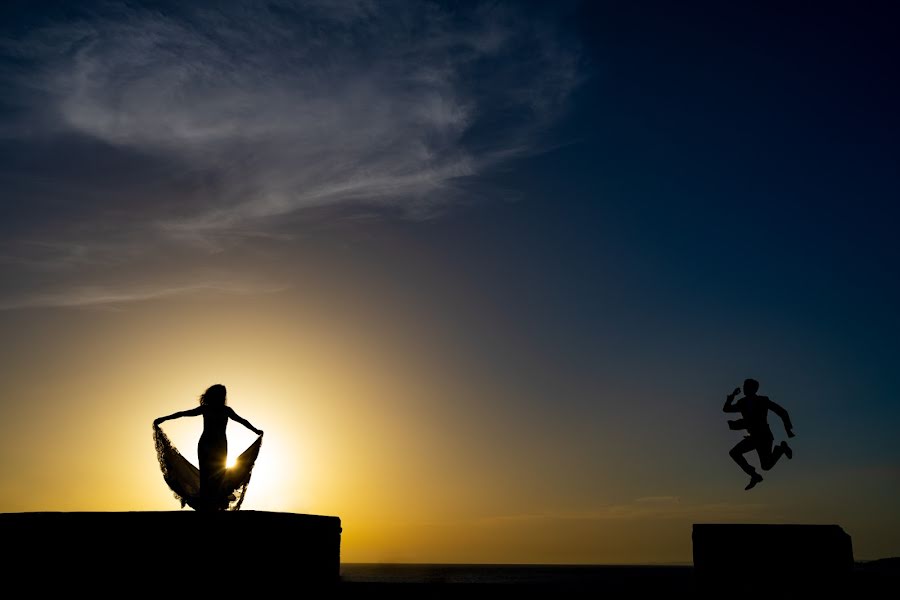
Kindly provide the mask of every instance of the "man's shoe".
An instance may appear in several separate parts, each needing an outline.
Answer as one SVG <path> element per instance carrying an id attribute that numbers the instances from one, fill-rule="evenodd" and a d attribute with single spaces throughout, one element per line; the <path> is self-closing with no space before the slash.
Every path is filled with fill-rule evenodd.
<path id="1" fill-rule="evenodd" d="M 792 459 L 793 453 L 792 449 L 789 447 L 786 441 L 783 441 L 779 444 L 782 448 L 784 454 L 788 459 Z"/>
<path id="2" fill-rule="evenodd" d="M 756 484 L 762 481 L 763 477 L 759 474 L 755 474 L 751 477 L 750 481 L 745 488 L 745 490 L 749 490 L 756 486 Z"/>

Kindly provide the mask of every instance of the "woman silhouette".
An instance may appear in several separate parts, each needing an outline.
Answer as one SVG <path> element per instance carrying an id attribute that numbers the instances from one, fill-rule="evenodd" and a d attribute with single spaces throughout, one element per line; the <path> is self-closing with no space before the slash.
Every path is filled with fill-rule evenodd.
<path id="1" fill-rule="evenodd" d="M 240 507 L 261 443 L 263 432 L 255 427 L 226 404 L 227 391 L 224 385 L 216 384 L 211 386 L 200 396 L 199 406 L 155 419 L 153 425 L 157 454 L 164 478 L 183 506 L 186 504 L 199 511 L 236 510 Z M 182 456 L 159 427 L 162 422 L 183 417 L 203 415 L 203 431 L 199 439 L 197 449 L 199 468 L 195 467 Z M 228 448 L 226 428 L 229 419 L 237 421 L 259 436 L 255 442 L 239 456 L 234 466 L 226 468 Z"/>

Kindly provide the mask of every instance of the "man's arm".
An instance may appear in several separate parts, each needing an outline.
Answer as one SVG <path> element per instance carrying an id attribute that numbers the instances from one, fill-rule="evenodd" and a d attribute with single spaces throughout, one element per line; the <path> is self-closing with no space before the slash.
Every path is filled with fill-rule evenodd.
<path id="1" fill-rule="evenodd" d="M 770 399 L 768 401 L 768 406 L 770 410 L 780 417 L 783 422 L 785 430 L 789 438 L 795 436 L 792 430 L 793 429 L 791 421 L 787 410 Z"/>
<path id="2" fill-rule="evenodd" d="M 732 393 L 728 395 L 725 403 L 723 407 L 723 411 L 727 413 L 730 412 L 740 412 L 739 408 L 733 403 L 735 397 L 741 392 L 740 388 L 735 388 Z"/>

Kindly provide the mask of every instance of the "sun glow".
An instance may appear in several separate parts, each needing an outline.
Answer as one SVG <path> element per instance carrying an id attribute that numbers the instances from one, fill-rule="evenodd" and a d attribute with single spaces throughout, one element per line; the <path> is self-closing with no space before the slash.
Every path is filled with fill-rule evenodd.
<path id="1" fill-rule="evenodd" d="M 300 467 L 284 457 L 294 457 L 298 455 L 290 445 L 286 446 L 278 435 L 277 427 L 270 427 L 264 438 L 259 456 L 253 470 L 250 483 L 248 487 L 245 508 L 257 510 L 273 510 L 278 511 L 289 510 L 291 505 L 299 502 L 297 495 L 299 485 L 297 472 Z M 256 440 L 255 434 L 236 428 L 229 432 L 229 451 L 225 466 L 232 467 L 240 454 Z"/>

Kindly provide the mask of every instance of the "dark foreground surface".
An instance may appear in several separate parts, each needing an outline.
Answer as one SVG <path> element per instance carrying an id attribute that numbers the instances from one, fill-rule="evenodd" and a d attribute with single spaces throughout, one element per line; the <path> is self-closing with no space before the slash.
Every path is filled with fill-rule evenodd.
<path id="1" fill-rule="evenodd" d="M 5 586 L 37 593 L 64 591 L 136 592 L 135 583 L 145 582 L 149 585 L 163 581 L 176 585 L 177 591 L 188 593 L 220 593 L 280 586 L 334 584 L 340 581 L 340 549 L 342 528 L 339 517 L 260 511 L 206 512 L 182 511 L 91 512 L 33 512 L 0 514 L 0 537 L 3 541 L 3 578 Z"/>
<path id="2" fill-rule="evenodd" d="M 877 598 L 892 597 L 900 582 L 900 558 L 856 564 L 846 580 L 823 589 L 812 580 L 790 581 L 781 586 L 767 584 L 763 590 L 755 590 L 744 581 L 730 582 L 721 580 L 715 587 L 699 586 L 693 566 L 635 566 L 475 565 L 363 564 L 342 564 L 341 583 L 333 590 L 343 597 L 441 598 L 506 597 L 575 598 L 756 598 L 776 599 Z"/>
<path id="3" fill-rule="evenodd" d="M 826 551 L 820 564 L 811 550 L 802 560 L 789 553 L 769 553 L 764 561 L 732 551 L 727 529 L 713 531 L 716 552 L 735 558 L 727 569 L 699 566 L 623 566 L 348 564 L 341 563 L 341 522 L 338 517 L 250 511 L 206 514 L 186 510 L 165 512 L 0 513 L 0 535 L 3 542 L 3 577 L 5 588 L 40 597 L 59 593 L 105 597 L 135 596 L 161 588 L 179 597 L 190 596 L 248 595 L 260 599 L 292 597 L 415 598 L 530 597 L 551 598 L 720 598 L 724 599 L 893 598 L 900 580 L 900 558 L 868 562 L 830 563 Z M 758 529 L 767 545 L 773 530 L 779 537 L 795 529 Z M 793 533 L 782 541 L 785 548 L 796 537 Z M 746 529 L 740 538 L 747 542 Z"/>

